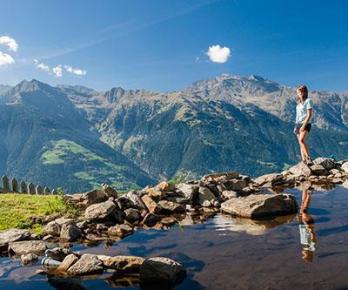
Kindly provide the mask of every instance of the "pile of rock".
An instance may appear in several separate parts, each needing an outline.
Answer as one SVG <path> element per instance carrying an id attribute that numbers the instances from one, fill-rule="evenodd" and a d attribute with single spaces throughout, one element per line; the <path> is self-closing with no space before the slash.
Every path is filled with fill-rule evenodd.
<path id="1" fill-rule="evenodd" d="M 172 286 L 181 282 L 186 276 L 186 270 L 181 264 L 171 259 L 163 257 L 153 257 L 145 259 L 141 257 L 133 256 L 110 256 L 85 253 L 75 253 L 63 248 L 54 248 L 46 251 L 46 255 L 42 262 L 45 270 L 48 274 L 58 276 L 80 276 L 102 274 L 105 270 L 109 273 L 114 272 L 119 275 L 124 275 L 135 274 L 139 275 L 140 281 L 141 284 L 152 283 L 164 283 Z"/>
<path id="2" fill-rule="evenodd" d="M 334 161 L 336 160 L 329 158 L 319 157 L 314 160 L 312 165 L 308 166 L 304 162 L 300 162 L 287 170 L 280 173 L 274 173 L 261 176 L 253 181 L 258 185 L 264 187 L 291 187 L 301 182 L 306 181 L 310 181 L 313 183 L 326 183 L 339 184 L 344 182 L 348 177 L 348 160 Z"/>

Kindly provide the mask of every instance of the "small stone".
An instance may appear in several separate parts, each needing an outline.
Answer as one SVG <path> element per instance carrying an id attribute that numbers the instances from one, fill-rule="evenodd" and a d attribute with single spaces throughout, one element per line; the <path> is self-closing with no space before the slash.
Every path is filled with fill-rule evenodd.
<path id="1" fill-rule="evenodd" d="M 124 224 L 120 224 L 122 225 L 117 225 L 109 228 L 108 230 L 108 234 L 111 236 L 116 236 L 121 237 L 121 238 L 129 235 L 133 233 L 133 228 L 128 225 Z"/>
<path id="2" fill-rule="evenodd" d="M 222 196 L 226 199 L 228 199 L 233 198 L 238 196 L 237 192 L 232 190 L 225 190 L 222 192 Z"/>
<path id="3" fill-rule="evenodd" d="M 23 265 L 27 265 L 34 262 L 38 260 L 38 256 L 37 255 L 33 253 L 28 253 L 30 254 L 25 254 L 21 255 L 21 261 Z"/>
<path id="4" fill-rule="evenodd" d="M 118 194 L 116 190 L 110 186 L 106 184 L 102 184 L 102 188 L 104 192 L 105 192 L 108 197 L 110 197 L 117 198 L 118 196 Z"/>
<path id="5" fill-rule="evenodd" d="M 70 254 L 71 254 L 71 250 L 67 248 L 54 247 L 56 248 L 47 249 L 45 252 L 45 256 L 53 259 L 59 261 L 63 261 L 66 256 Z"/>
<path id="6" fill-rule="evenodd" d="M 211 207 L 211 202 L 209 200 L 205 200 L 202 205 L 204 207 Z"/>

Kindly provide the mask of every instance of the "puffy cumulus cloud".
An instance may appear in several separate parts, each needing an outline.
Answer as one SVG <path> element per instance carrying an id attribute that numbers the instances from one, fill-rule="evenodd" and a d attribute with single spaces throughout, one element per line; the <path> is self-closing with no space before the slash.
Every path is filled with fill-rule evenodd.
<path id="1" fill-rule="evenodd" d="M 4 53 L 0 51 L 0 66 L 4 66 L 14 63 L 15 61 L 12 56 L 6 53 Z"/>
<path id="2" fill-rule="evenodd" d="M 45 71 L 49 73 L 50 71 L 50 67 L 48 65 L 38 61 L 37 59 L 34 59 L 34 63 L 35 63 L 37 68 L 41 70 Z"/>
<path id="3" fill-rule="evenodd" d="M 62 65 L 58 65 L 52 68 L 52 72 L 55 76 L 60 78 L 61 77 L 63 76 L 63 70 Z"/>
<path id="4" fill-rule="evenodd" d="M 50 66 L 36 59 L 32 60 L 35 64 L 36 68 L 37 68 L 57 77 L 62 77 L 63 75 L 64 70 L 69 73 L 80 76 L 83 76 L 87 74 L 87 71 L 79 68 L 75 68 L 69 65 L 65 65 L 59 64 L 51 68 Z"/>
<path id="5" fill-rule="evenodd" d="M 64 65 L 65 70 L 70 73 L 81 76 L 83 76 L 87 74 L 87 71 L 79 68 L 73 68 L 73 67 L 68 65 Z"/>
<path id="6" fill-rule="evenodd" d="M 226 47 L 222 47 L 219 45 L 213 45 L 209 47 L 207 52 L 206 53 L 211 61 L 217 63 L 225 63 L 229 59 L 231 55 L 231 51 L 230 48 Z"/>
<path id="7" fill-rule="evenodd" d="M 15 39 L 12 38 L 8 36 L 0 36 L 0 45 L 4 45 L 7 46 L 8 50 L 16 52 L 18 49 L 18 44 Z"/>

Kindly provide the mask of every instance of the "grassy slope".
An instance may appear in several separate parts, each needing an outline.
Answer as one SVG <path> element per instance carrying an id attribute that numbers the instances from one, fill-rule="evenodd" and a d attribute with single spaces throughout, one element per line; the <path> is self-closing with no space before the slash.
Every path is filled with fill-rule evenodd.
<path id="1" fill-rule="evenodd" d="M 107 182 L 112 186 L 120 190 L 127 189 L 136 189 L 140 187 L 136 184 L 131 182 L 123 175 L 127 168 L 124 166 L 116 164 L 100 156 L 88 149 L 72 141 L 64 139 L 55 141 L 51 141 L 49 147 L 44 149 L 41 159 L 42 164 L 47 166 L 54 165 L 62 165 L 66 162 L 77 164 L 71 170 L 72 176 L 90 185 L 91 188 L 98 188 L 102 182 Z M 80 167 L 85 167 L 82 171 Z"/>
<path id="2" fill-rule="evenodd" d="M 34 233 L 41 234 L 43 228 L 38 219 L 51 215 L 69 215 L 74 216 L 77 214 L 77 210 L 66 204 L 61 196 L 55 195 L 38 195 L 4 194 L 0 194 L 0 231 L 13 228 L 31 229 Z M 35 222 L 32 218 L 35 217 Z"/>

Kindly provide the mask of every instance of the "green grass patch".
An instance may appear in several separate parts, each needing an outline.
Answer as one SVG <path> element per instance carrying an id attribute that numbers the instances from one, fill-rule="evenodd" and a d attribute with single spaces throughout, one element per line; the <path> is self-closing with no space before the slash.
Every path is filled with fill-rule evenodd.
<path id="1" fill-rule="evenodd" d="M 80 155 L 84 160 L 89 161 L 96 161 L 94 160 L 104 161 L 104 159 L 91 151 L 76 143 L 72 141 L 63 139 L 56 141 L 51 141 L 49 146 L 46 148 L 41 157 L 42 164 L 59 164 L 64 163 L 65 160 L 73 155 Z"/>
<path id="2" fill-rule="evenodd" d="M 43 219 L 50 215 L 57 215 L 64 216 L 68 215 L 74 217 L 78 215 L 78 210 L 71 205 L 65 202 L 62 196 L 56 195 L 38 195 L 16 194 L 0 194 L 0 231 L 6 230 L 12 228 L 30 229 L 37 234 L 41 234 L 43 230 L 43 225 L 36 220 Z"/>

